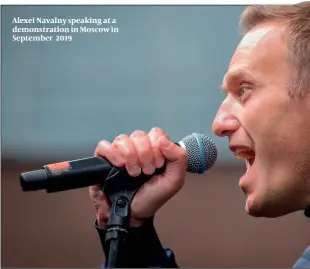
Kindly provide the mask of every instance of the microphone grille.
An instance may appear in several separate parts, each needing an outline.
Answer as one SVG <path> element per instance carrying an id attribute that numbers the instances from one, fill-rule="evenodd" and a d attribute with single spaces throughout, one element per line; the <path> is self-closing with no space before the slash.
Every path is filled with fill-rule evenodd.
<path id="1" fill-rule="evenodd" d="M 180 142 L 181 146 L 183 146 L 187 150 L 188 158 L 188 164 L 187 171 L 191 173 L 197 173 L 201 174 L 212 167 L 215 163 L 217 158 L 217 149 L 215 144 L 213 140 L 209 137 L 205 135 L 201 134 L 194 133 L 183 138 Z"/>

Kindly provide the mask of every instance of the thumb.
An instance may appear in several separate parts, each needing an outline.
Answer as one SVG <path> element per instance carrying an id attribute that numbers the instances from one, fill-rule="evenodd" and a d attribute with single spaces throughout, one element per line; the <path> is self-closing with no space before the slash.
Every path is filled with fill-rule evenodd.
<path id="1" fill-rule="evenodd" d="M 163 175 L 165 178 L 163 186 L 165 186 L 166 192 L 170 189 L 171 194 L 175 194 L 181 189 L 184 184 L 185 179 L 185 175 L 187 167 L 187 154 L 186 150 L 182 148 L 168 140 L 165 136 L 161 136 L 158 140 L 158 147 L 163 156 L 166 160 L 166 167 L 165 171 Z"/>
<path id="2" fill-rule="evenodd" d="M 186 169 L 187 167 L 187 154 L 186 150 L 170 141 L 164 136 L 160 136 L 158 140 L 158 146 L 164 158 L 168 161 L 167 165 L 169 165 L 169 163 L 173 163 L 173 164 L 181 167 Z"/>

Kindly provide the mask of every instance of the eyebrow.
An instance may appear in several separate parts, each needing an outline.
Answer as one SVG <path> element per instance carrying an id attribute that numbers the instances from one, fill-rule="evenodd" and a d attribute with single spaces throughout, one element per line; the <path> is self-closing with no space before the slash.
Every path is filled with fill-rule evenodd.
<path id="1" fill-rule="evenodd" d="M 253 79 L 253 77 L 248 68 L 246 68 L 242 66 L 243 67 L 238 67 L 228 71 L 224 76 L 222 83 L 220 87 L 221 91 L 227 92 L 227 86 L 233 83 L 237 80 L 240 80 L 244 78 L 251 79 Z"/>

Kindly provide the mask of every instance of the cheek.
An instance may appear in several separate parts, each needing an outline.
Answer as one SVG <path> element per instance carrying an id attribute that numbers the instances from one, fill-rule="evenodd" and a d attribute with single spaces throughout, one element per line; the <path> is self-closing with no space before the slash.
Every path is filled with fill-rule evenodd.
<path id="1" fill-rule="evenodd" d="M 301 103 L 295 104 L 286 100 L 285 96 L 273 95 L 266 95 L 259 98 L 252 99 L 245 108 L 246 112 L 243 117 L 243 121 L 250 136 L 253 139 L 260 168 L 264 167 L 263 171 L 282 170 L 287 173 L 300 166 L 299 164 L 310 158 L 304 156 L 306 152 L 310 152 L 310 138 L 308 134 L 310 133 L 310 123 L 307 119 L 307 113 L 302 112 Z"/>
<path id="2" fill-rule="evenodd" d="M 281 99 L 279 95 L 273 94 L 265 94 L 262 92 L 252 96 L 252 98 L 245 104 L 241 119 L 245 127 L 248 131 L 250 135 L 256 143 L 264 142 L 268 144 L 268 141 L 277 140 L 286 140 L 290 135 L 292 128 L 287 122 L 291 122 L 290 116 L 288 112 L 288 105 L 286 101 Z"/>

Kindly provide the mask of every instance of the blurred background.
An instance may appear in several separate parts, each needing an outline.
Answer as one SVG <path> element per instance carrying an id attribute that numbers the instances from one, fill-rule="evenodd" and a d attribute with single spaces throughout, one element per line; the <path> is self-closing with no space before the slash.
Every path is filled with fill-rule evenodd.
<path id="1" fill-rule="evenodd" d="M 2 169 L 1 182 L 2 200 L 1 206 L 2 214 L 2 267 L 77 267 L 81 268 L 100 267 L 105 258 L 96 231 L 92 224 L 95 216 L 87 188 L 59 193 L 48 194 L 43 191 L 23 193 L 19 185 L 19 174 L 25 171 L 37 169 L 48 163 L 92 156 L 97 143 L 103 139 L 112 140 L 120 133 L 130 133 L 138 128 L 147 131 L 156 126 L 163 128 L 174 142 L 193 132 L 203 133 L 215 139 L 219 152 L 218 163 L 202 176 L 188 175 L 185 187 L 158 212 L 156 219 L 156 228 L 164 245 L 173 249 L 180 267 L 291 267 L 308 243 L 310 238 L 308 230 L 309 222 L 301 212 L 278 219 L 253 219 L 244 212 L 245 199 L 238 186 L 239 177 L 244 173 L 244 163 L 234 159 L 227 147 L 227 138 L 217 139 L 211 132 L 212 121 L 224 96 L 219 87 L 233 52 L 241 37 L 238 31 L 238 19 L 245 6 L 2 6 Z M 14 17 L 27 18 L 34 17 L 55 18 L 114 18 L 118 32 L 110 33 L 72 33 L 72 42 L 27 42 L 22 44 L 12 41 L 12 28 L 30 26 L 12 23 Z M 107 26 L 86 25 L 90 27 L 111 27 Z"/>

